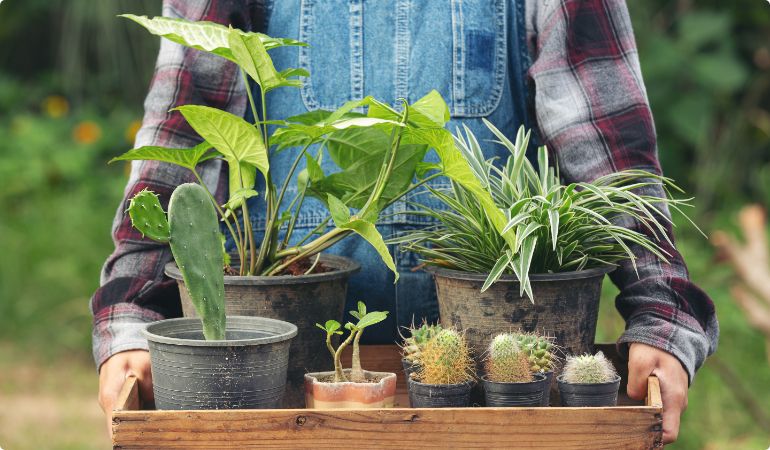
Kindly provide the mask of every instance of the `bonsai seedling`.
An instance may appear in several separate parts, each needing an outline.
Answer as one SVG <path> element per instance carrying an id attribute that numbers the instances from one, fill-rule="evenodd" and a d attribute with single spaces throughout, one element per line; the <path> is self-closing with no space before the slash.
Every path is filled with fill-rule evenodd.
<path id="1" fill-rule="evenodd" d="M 420 365 L 422 351 L 427 343 L 437 334 L 442 330 L 441 324 L 429 324 L 424 321 L 420 327 L 416 327 L 413 325 L 406 330 L 410 333 L 408 337 L 404 337 L 403 341 L 402 350 L 403 358 L 413 364 Z"/>
<path id="2" fill-rule="evenodd" d="M 475 375 L 474 370 L 475 364 L 470 355 L 470 350 L 464 334 L 454 329 L 448 328 L 440 331 L 427 343 L 421 353 L 421 364 L 416 376 L 421 383 L 435 385 L 446 385 L 457 384 L 471 381 Z"/>
<path id="3" fill-rule="evenodd" d="M 517 335 L 510 333 L 501 333 L 496 336 L 489 345 L 487 358 L 486 361 L 487 379 L 494 382 L 503 383 L 523 383 L 532 381 L 533 379 L 528 353 L 520 346 Z"/>
<path id="4" fill-rule="evenodd" d="M 568 356 L 560 378 L 563 382 L 574 384 L 595 384 L 608 383 L 617 379 L 618 375 L 616 370 L 610 361 L 609 361 L 601 351 L 594 355 L 590 354 L 585 354 L 577 356 Z"/>
<path id="5" fill-rule="evenodd" d="M 336 335 L 342 335 L 345 333 L 341 329 L 341 324 L 335 320 L 329 320 L 323 325 L 317 323 L 316 326 L 326 332 L 326 344 L 334 362 L 334 373 L 333 382 L 348 382 L 361 383 L 367 381 L 360 362 L 360 355 L 359 342 L 362 334 L 365 328 L 381 322 L 387 318 L 388 311 L 377 311 L 367 312 L 365 304 L 360 301 L 357 303 L 358 311 L 350 311 L 350 314 L 357 319 L 356 323 L 349 322 L 343 327 L 349 331 L 347 338 L 335 349 L 332 343 L 332 338 Z M 352 363 L 350 373 L 350 379 L 348 379 L 344 372 L 341 361 L 341 356 L 345 348 L 352 344 L 353 348 Z"/>

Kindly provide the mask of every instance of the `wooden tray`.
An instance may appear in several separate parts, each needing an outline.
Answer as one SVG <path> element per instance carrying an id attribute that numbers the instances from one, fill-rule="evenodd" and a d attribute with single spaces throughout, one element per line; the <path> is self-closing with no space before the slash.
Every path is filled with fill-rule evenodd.
<path id="1" fill-rule="evenodd" d="M 399 352 L 397 346 L 364 346 L 362 350 L 362 365 L 369 370 L 396 372 L 398 376 L 397 407 L 392 409 L 352 410 L 318 410 L 302 409 L 171 411 L 142 410 L 136 379 L 130 376 L 124 385 L 113 415 L 113 444 L 115 449 L 251 449 L 417 449 L 422 448 L 451 449 L 503 449 L 520 448 L 581 449 L 645 449 L 661 447 L 662 434 L 662 405 L 658 380 L 654 375 L 648 379 L 648 396 L 644 404 L 635 404 L 624 395 L 625 389 L 622 382 L 619 406 L 603 408 L 479 408 L 409 409 Z M 596 346 L 615 357 L 614 346 Z"/>

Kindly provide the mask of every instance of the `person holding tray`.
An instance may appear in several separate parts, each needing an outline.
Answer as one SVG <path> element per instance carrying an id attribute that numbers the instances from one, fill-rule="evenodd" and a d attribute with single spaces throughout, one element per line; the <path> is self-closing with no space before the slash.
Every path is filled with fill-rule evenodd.
<path id="1" fill-rule="evenodd" d="M 314 83 L 271 105 L 268 117 L 289 117 L 317 108 L 333 110 L 347 101 L 369 95 L 396 105 L 399 97 L 413 101 L 435 88 L 448 102 L 452 118 L 449 128 L 466 124 L 480 140 L 493 138 L 481 122 L 484 117 L 509 136 L 523 123 L 556 157 L 562 176 L 571 181 L 588 181 L 617 170 L 641 169 L 660 174 L 654 125 L 643 82 L 626 2 L 619 0 L 445 0 L 393 0 L 383 1 L 343 0 L 164 0 L 163 13 L 168 17 L 210 21 L 311 43 L 311 50 L 277 49 L 273 54 L 277 67 L 304 67 L 312 73 Z M 687 390 L 698 368 L 716 349 L 719 331 L 712 300 L 690 281 L 682 256 L 672 246 L 668 265 L 641 251 L 637 256 L 638 275 L 626 264 L 612 276 L 621 291 L 615 303 L 628 324 L 617 345 L 629 360 L 628 396 L 637 399 L 645 398 L 647 377 L 654 373 L 660 380 L 664 407 L 663 426 L 665 444 L 677 439 L 681 412 L 687 407 Z M 92 297 L 94 358 L 99 370 L 99 403 L 109 416 L 126 376 L 137 376 L 143 398 L 152 399 L 150 364 L 142 328 L 149 322 L 181 314 L 176 283 L 163 276 L 163 267 L 171 255 L 157 244 L 128 239 L 132 221 L 124 213 L 129 194 L 138 185 L 148 185 L 167 198 L 185 169 L 165 164 L 161 172 L 136 163 L 112 228 L 116 248 L 103 267 L 100 287 Z M 247 115 L 247 94 L 230 62 L 163 40 L 145 107 L 143 125 L 137 136 L 136 146 L 191 147 L 198 137 L 172 108 L 185 104 L 203 104 Z M 365 292 L 373 307 L 396 312 L 389 332 L 369 337 L 376 342 L 392 342 L 397 336 L 397 327 L 418 318 L 436 319 L 435 291 L 428 273 L 406 273 L 395 287 L 386 275 L 374 276 L 370 273 L 386 267 L 361 261 L 368 269 L 350 280 L 349 301 Z M 407 269 L 413 256 L 401 255 L 396 264 Z M 315 55 L 312 48 L 323 48 L 324 59 Z"/>

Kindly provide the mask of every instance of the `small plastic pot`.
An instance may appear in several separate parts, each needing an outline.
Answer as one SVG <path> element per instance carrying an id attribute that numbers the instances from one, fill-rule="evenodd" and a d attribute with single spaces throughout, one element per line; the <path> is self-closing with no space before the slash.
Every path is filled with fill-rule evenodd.
<path id="1" fill-rule="evenodd" d="M 471 381 L 457 384 L 441 385 L 437 385 L 427 384 L 416 381 L 410 377 L 408 380 L 408 388 L 410 404 L 411 408 L 438 408 L 467 407 L 470 403 L 470 395 L 473 384 Z"/>
<path id="2" fill-rule="evenodd" d="M 342 409 L 353 408 L 357 409 L 394 408 L 397 378 L 395 373 L 372 372 L 364 370 L 365 382 L 337 382 L 321 381 L 333 378 L 334 372 L 309 373 L 305 375 L 305 402 L 307 408 L 326 409 Z M 344 369 L 345 374 L 349 376 L 351 369 Z"/>
<path id="3" fill-rule="evenodd" d="M 548 386 L 546 375 L 539 373 L 534 374 L 534 381 L 517 383 L 499 382 L 489 381 L 486 376 L 482 377 L 485 394 L 486 406 L 491 407 L 538 407 L 542 406 L 544 392 Z"/>
<path id="4" fill-rule="evenodd" d="M 550 406 L 551 389 L 553 380 L 553 371 L 542 372 L 546 379 L 546 387 L 544 391 L 541 406 L 545 407 Z"/>
<path id="5" fill-rule="evenodd" d="M 401 360 L 406 379 L 410 378 L 411 374 L 415 373 L 420 370 L 419 369 L 419 364 L 417 364 L 412 361 L 402 358 L 402 360 Z"/>
<path id="6" fill-rule="evenodd" d="M 603 383 L 568 383 L 563 380 L 563 375 L 559 375 L 557 379 L 561 400 L 562 406 L 575 407 L 603 407 L 616 406 L 620 380 L 618 375 L 614 381 Z"/>

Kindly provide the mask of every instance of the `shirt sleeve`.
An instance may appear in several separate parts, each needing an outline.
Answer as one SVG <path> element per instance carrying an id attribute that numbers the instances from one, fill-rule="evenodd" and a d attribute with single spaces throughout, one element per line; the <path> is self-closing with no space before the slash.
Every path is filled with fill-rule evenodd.
<path id="1" fill-rule="evenodd" d="M 566 182 L 589 181 L 612 172 L 628 169 L 641 169 L 661 175 L 653 120 L 642 78 L 634 36 L 625 2 L 617 0 L 527 0 L 528 43 L 534 60 L 528 75 L 534 90 L 534 110 L 541 138 L 556 158 Z M 676 356 L 686 369 L 691 380 L 708 355 L 716 350 L 719 331 L 713 303 L 705 293 L 690 281 L 686 265 L 675 247 L 661 241 L 660 246 L 672 256 L 666 264 L 641 247 L 633 248 L 637 260 L 638 276 L 628 260 L 611 275 L 620 292 L 615 304 L 626 322 L 626 329 L 617 342 L 621 353 L 627 353 L 629 343 L 640 342 L 659 348 Z M 629 218 L 624 225 L 642 232 L 648 231 Z M 665 195 L 661 187 L 647 189 L 646 194 Z M 671 226 L 667 232 L 674 242 Z"/>
<path id="2" fill-rule="evenodd" d="M 92 349 L 97 368 L 112 355 L 122 351 L 147 348 L 147 343 L 141 332 L 146 323 L 181 314 L 176 283 L 163 275 L 163 266 L 172 259 L 169 247 L 142 237 L 132 226 L 126 211 L 130 199 L 138 192 L 146 188 L 157 193 L 165 209 L 171 194 L 178 184 L 195 181 L 191 171 L 175 165 L 151 161 L 136 161 L 131 164 L 130 177 L 113 221 L 112 234 L 115 248 L 102 268 L 100 286 L 91 299 L 91 311 L 93 315 Z M 246 105 L 246 94 L 241 77 L 235 65 L 218 56 L 184 47 L 162 38 L 161 45 L 150 89 L 145 101 L 143 122 L 135 143 L 136 147 L 151 145 L 179 148 L 195 146 L 201 140 L 179 113 L 169 111 L 174 107 L 187 104 L 206 105 L 226 110 L 234 114 L 243 115 Z M 163 15 L 167 17 L 210 21 L 250 30 L 256 9 L 248 0 L 163 0 Z M 223 164 L 218 160 L 210 160 L 198 169 L 205 184 L 220 199 L 225 197 L 227 177 L 220 177 Z"/>

